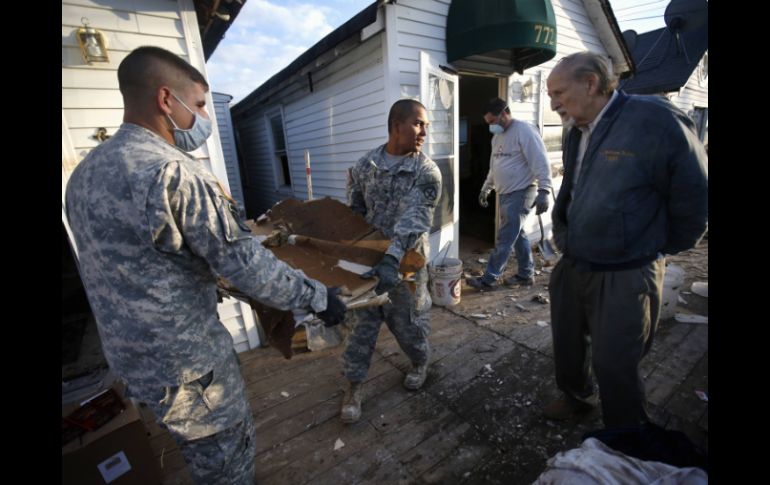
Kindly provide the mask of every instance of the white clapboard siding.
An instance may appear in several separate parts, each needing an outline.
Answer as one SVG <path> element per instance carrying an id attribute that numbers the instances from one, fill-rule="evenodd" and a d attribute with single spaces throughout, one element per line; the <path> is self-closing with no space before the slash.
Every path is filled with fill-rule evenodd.
<path id="1" fill-rule="evenodd" d="M 708 80 L 701 81 L 700 76 L 703 60 L 702 58 L 699 65 L 694 69 L 687 82 L 682 89 L 671 97 L 671 101 L 677 106 L 687 113 L 689 113 L 696 107 L 708 108 Z"/>
<path id="2" fill-rule="evenodd" d="M 123 101 L 118 88 L 117 70 L 120 63 L 131 50 L 144 45 L 155 45 L 166 49 L 190 61 L 187 45 L 202 46 L 197 25 L 187 30 L 194 39 L 186 39 L 184 19 L 196 18 L 191 10 L 184 18 L 179 10 L 182 4 L 192 7 L 192 3 L 164 0 L 66 0 L 62 2 L 62 130 L 63 134 L 62 179 L 63 189 L 72 169 L 99 143 L 94 136 L 98 128 L 106 128 L 108 136 L 114 134 L 122 122 Z M 256 330 L 256 321 L 250 307 L 230 298 L 218 306 L 220 314 L 229 315 L 226 325 L 233 336 L 235 349 L 240 351 L 260 345 Z M 100 30 L 106 39 L 109 62 L 88 64 L 84 62 L 76 37 L 76 31 L 82 24 L 82 17 L 88 18 L 89 25 Z M 211 162 L 207 151 L 200 149 L 191 154 L 211 169 Z M 201 59 L 203 54 L 192 51 Z"/>
<path id="3" fill-rule="evenodd" d="M 214 92 L 212 95 L 214 102 L 214 112 L 218 124 L 220 140 L 225 161 L 231 196 L 238 202 L 241 207 L 245 207 L 238 159 L 229 107 L 229 103 L 232 98 L 230 95 Z"/>
<path id="4" fill-rule="evenodd" d="M 259 347 L 261 343 L 257 329 L 258 319 L 255 313 L 248 304 L 233 298 L 224 298 L 222 303 L 218 304 L 217 310 L 219 318 L 231 335 L 233 339 L 233 346 L 238 353 Z"/>
<path id="5" fill-rule="evenodd" d="M 387 135 L 382 58 L 382 34 L 376 34 L 317 70 L 312 70 L 313 88 L 312 94 L 306 82 L 285 82 L 283 86 L 270 95 L 270 105 L 255 109 L 237 122 L 246 176 L 244 187 L 250 205 L 248 209 L 250 216 L 257 216 L 287 196 L 285 191 L 276 191 L 273 168 L 273 155 L 270 151 L 270 133 L 265 122 L 266 113 L 274 114 L 277 107 L 282 105 L 286 140 L 294 198 L 307 199 L 304 151 L 309 149 L 314 199 L 329 196 L 342 201 L 346 200 L 346 170 L 367 151 L 386 141 Z"/>

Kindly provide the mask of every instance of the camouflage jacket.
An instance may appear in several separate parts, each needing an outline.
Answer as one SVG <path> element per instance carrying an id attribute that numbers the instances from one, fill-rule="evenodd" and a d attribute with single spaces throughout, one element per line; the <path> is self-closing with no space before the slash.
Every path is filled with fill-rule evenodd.
<path id="1" fill-rule="evenodd" d="M 277 309 L 302 308 L 317 312 L 326 309 L 326 291 L 324 286 L 278 260 L 252 236 L 231 199 L 223 190 L 214 175 L 201 163 L 145 128 L 125 122 L 115 135 L 93 150 L 75 169 L 68 183 L 66 194 L 66 209 L 77 247 L 81 275 L 99 330 L 105 356 L 113 371 L 124 379 L 136 392 L 189 382 L 206 374 L 232 350 L 232 338 L 217 316 L 216 276 L 221 276 L 254 299 Z"/>
<path id="2" fill-rule="evenodd" d="M 400 261 L 407 250 L 412 249 L 427 257 L 428 253 L 428 233 L 432 224 L 434 211 L 441 193 L 442 180 L 440 170 L 432 160 L 421 152 L 415 152 L 406 157 L 396 168 L 395 172 L 385 169 L 384 156 L 385 144 L 372 150 L 354 164 L 349 173 L 348 188 L 348 199 L 351 209 L 363 215 L 368 222 L 392 241 L 386 253 L 394 256 Z"/>

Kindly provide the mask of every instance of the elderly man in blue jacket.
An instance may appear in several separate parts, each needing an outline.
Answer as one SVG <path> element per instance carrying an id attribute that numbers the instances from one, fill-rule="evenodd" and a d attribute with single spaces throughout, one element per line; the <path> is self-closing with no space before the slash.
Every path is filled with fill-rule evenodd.
<path id="1" fill-rule="evenodd" d="M 644 388 L 637 366 L 650 348 L 659 318 L 666 256 L 694 247 L 707 230 L 708 204 L 707 155 L 688 116 L 663 97 L 630 95 L 615 90 L 616 82 L 603 57 L 586 51 L 563 57 L 546 80 L 552 108 L 570 129 L 564 147 L 564 180 L 553 211 L 554 239 L 564 255 L 551 275 L 550 285 L 553 343 L 557 386 L 565 395 L 545 407 L 544 414 L 548 419 L 567 419 L 591 409 L 596 401 L 591 369 L 597 378 L 604 422 L 606 427 L 637 426 L 647 420 Z"/>

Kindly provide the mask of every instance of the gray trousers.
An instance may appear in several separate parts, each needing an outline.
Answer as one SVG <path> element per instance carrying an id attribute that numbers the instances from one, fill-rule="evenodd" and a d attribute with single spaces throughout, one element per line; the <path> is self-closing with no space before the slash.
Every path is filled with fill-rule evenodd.
<path id="1" fill-rule="evenodd" d="M 391 303 L 378 307 L 360 309 L 349 312 L 345 325 L 351 329 L 346 339 L 346 347 L 343 354 L 344 372 L 347 379 L 352 382 L 362 382 L 366 378 L 382 322 L 385 321 L 388 327 L 395 337 L 400 347 L 413 363 L 419 365 L 428 361 L 430 348 L 428 342 L 429 326 L 429 311 L 432 303 L 427 288 L 427 268 L 421 268 L 417 275 L 416 290 L 414 296 L 405 283 L 401 283 L 394 289 L 389 292 Z"/>
<path id="2" fill-rule="evenodd" d="M 223 361 L 216 364 L 211 372 L 191 382 L 159 390 L 153 398 L 145 400 L 154 413 L 159 424 L 168 429 L 184 457 L 195 483 L 203 485 L 254 484 L 256 442 L 256 431 L 250 407 L 246 398 L 244 382 L 234 351 Z"/>
<path id="3" fill-rule="evenodd" d="M 665 260 L 661 258 L 640 268 L 617 271 L 587 271 L 576 268 L 572 260 L 563 257 L 553 270 L 550 281 L 552 329 L 556 383 L 569 399 L 587 402 L 594 396 L 591 366 L 598 382 L 605 427 L 636 426 L 647 419 L 644 386 L 638 369 L 640 361 L 650 348 L 660 315 Z"/>

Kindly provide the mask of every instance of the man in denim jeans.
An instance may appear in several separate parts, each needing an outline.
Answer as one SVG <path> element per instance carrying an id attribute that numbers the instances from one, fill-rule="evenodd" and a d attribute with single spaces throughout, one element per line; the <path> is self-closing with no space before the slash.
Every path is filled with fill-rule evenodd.
<path id="1" fill-rule="evenodd" d="M 489 173 L 482 187 L 478 202 L 483 207 L 487 207 L 489 193 L 494 189 L 500 196 L 501 225 L 499 229 L 495 248 L 491 252 L 485 273 L 480 277 L 467 280 L 468 285 L 478 289 L 495 289 L 513 248 L 516 252 L 518 271 L 513 277 L 504 280 L 504 284 L 531 286 L 534 282 L 534 264 L 530 243 L 522 228 L 531 208 L 536 206 L 536 215 L 548 210 L 550 193 L 552 186 L 550 170 L 546 149 L 542 139 L 533 127 L 527 123 L 513 119 L 504 100 L 494 97 L 487 106 L 484 117 L 493 136 Z"/>

